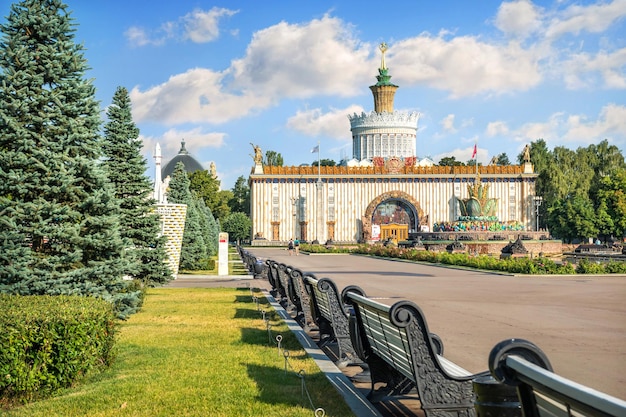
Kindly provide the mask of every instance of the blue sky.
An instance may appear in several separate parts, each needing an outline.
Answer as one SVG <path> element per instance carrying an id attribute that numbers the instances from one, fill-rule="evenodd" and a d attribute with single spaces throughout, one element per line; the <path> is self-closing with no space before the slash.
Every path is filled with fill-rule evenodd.
<path id="1" fill-rule="evenodd" d="M 84 43 L 98 98 L 105 109 L 119 85 L 131 91 L 134 119 L 140 129 L 151 167 L 154 144 L 160 143 L 166 160 L 176 155 L 183 138 L 189 151 L 207 168 L 214 160 L 223 188 L 231 188 L 238 176 L 248 176 L 253 163 L 250 142 L 282 154 L 286 165 L 309 163 L 318 158 L 309 151 L 320 142 L 321 157 L 337 160 L 352 156 L 348 114 L 374 109 L 369 86 L 375 83 L 380 59 L 379 44 L 384 41 L 390 46 L 385 59 L 394 83 L 400 86 L 395 101 L 396 110 L 419 112 L 416 156 L 437 160 L 449 155 L 466 162 L 477 142 L 479 162 L 488 163 L 492 156 L 505 152 L 513 162 L 525 144 L 543 137 L 549 147 L 564 146 L 573 149 L 606 140 L 626 151 L 626 0 L 582 1 L 417 1 L 388 2 L 324 0 L 276 1 L 229 0 L 225 1 L 65 0 L 77 23 L 76 41 Z M 11 1 L 0 0 L 0 13 L 6 17 Z"/>

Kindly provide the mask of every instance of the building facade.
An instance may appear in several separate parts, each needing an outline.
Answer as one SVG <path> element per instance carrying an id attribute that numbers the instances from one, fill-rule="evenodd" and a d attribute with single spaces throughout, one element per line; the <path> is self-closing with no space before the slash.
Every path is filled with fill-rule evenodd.
<path id="1" fill-rule="evenodd" d="M 370 87 L 374 97 L 374 112 L 349 116 L 353 142 L 353 163 L 348 166 L 320 167 L 286 167 L 264 166 L 256 159 L 249 180 L 251 195 L 251 208 L 253 244 L 262 244 L 267 241 L 284 242 L 294 238 L 306 241 L 371 242 L 387 238 L 405 239 L 409 233 L 432 231 L 435 224 L 457 221 L 462 214 L 467 215 L 466 208 L 482 209 L 481 205 L 489 206 L 489 216 L 474 216 L 471 220 L 497 222 L 504 227 L 514 224 L 518 227 L 529 230 L 535 228 L 534 203 L 536 175 L 529 160 L 518 166 L 425 166 L 418 161 L 415 152 L 418 114 L 393 111 L 393 100 L 397 86 L 391 84 L 385 62 L 386 44 L 381 44 L 382 57 L 377 84 Z"/>

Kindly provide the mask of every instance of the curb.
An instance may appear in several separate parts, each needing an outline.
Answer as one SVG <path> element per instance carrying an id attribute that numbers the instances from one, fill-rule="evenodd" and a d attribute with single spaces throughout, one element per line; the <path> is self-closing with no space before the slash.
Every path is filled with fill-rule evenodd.
<path id="1" fill-rule="evenodd" d="M 180 274 L 176 277 L 175 281 L 179 281 L 177 282 L 188 280 L 188 281 L 203 280 L 212 280 L 210 279 L 218 280 L 222 280 L 226 279 L 233 280 L 252 280 L 253 276 L 249 274 L 241 275 L 196 275 Z"/>

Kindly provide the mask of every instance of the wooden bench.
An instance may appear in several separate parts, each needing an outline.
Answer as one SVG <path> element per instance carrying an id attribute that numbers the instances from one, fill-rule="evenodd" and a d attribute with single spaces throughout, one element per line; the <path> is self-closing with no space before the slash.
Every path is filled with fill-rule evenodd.
<path id="1" fill-rule="evenodd" d="M 426 416 L 448 416 L 452 417 L 475 416 L 472 380 L 481 376 L 489 375 L 488 371 L 474 375 L 441 356 L 443 344 L 431 336 L 424 315 L 419 307 L 413 302 L 404 300 L 389 306 L 366 297 L 360 287 L 350 286 L 343 290 L 343 301 L 354 309 L 356 325 L 352 328 L 361 344 L 362 356 L 369 366 L 371 375 L 371 389 L 369 397 L 372 402 L 377 402 L 386 396 L 405 395 L 416 389 L 423 410 Z"/>
<path id="2" fill-rule="evenodd" d="M 517 387 L 517 391 L 522 411 L 523 417 L 536 417 L 607 416 L 621 417 L 626 416 L 626 401 L 611 396 L 580 384 L 555 374 L 549 361 L 544 352 L 531 342 L 521 339 L 510 339 L 499 343 L 492 350 L 489 356 L 489 366 L 492 376 L 501 383 Z"/>
<path id="3" fill-rule="evenodd" d="M 331 279 L 325 278 L 318 279 L 312 274 L 308 273 L 303 275 L 303 281 L 306 291 L 310 295 L 310 299 L 312 318 L 319 330 L 319 344 L 321 348 L 331 343 L 336 343 L 337 347 L 337 366 L 341 367 L 351 364 L 355 364 L 361 362 L 353 346 L 350 338 L 349 323 L 349 314 L 342 303 L 340 295 L 335 284 Z"/>

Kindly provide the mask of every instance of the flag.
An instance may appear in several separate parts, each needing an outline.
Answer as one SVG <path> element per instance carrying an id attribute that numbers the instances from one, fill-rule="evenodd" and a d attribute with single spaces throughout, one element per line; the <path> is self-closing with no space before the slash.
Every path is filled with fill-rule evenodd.
<path id="1" fill-rule="evenodd" d="M 311 153 L 319 152 L 319 145 L 315 146 L 315 147 L 311 149 Z"/>
<path id="2" fill-rule="evenodd" d="M 475 144 L 471 158 L 472 159 L 474 159 L 476 157 L 477 153 L 477 144 Z"/>

